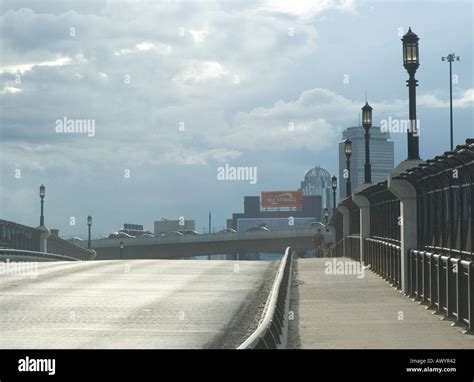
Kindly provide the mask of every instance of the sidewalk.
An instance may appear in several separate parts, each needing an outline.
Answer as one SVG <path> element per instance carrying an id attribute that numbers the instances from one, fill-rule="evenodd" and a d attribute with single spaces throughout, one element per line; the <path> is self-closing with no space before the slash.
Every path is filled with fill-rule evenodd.
<path id="1" fill-rule="evenodd" d="M 371 271 L 366 269 L 362 278 L 354 274 L 325 274 L 326 261 L 342 261 L 341 266 L 351 265 L 351 260 L 343 258 L 325 259 L 298 259 L 293 268 L 293 281 L 290 310 L 294 312 L 294 320 L 290 321 L 288 347 L 293 348 L 347 349 L 352 348 L 400 348 L 404 349 L 425 348 L 449 348 L 453 349 L 474 348 L 474 335 L 461 334 L 461 328 L 451 326 L 451 321 L 439 319 L 443 316 L 434 314 L 423 306 L 404 296 Z"/>

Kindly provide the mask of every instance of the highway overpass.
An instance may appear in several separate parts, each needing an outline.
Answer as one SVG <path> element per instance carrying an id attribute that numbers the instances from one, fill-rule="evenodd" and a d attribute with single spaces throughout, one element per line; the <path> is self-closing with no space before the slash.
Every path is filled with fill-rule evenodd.
<path id="1" fill-rule="evenodd" d="M 172 259 L 196 256 L 200 255 L 250 253 L 265 252 L 279 252 L 283 253 L 288 246 L 292 247 L 295 251 L 304 251 L 313 249 L 312 238 L 316 231 L 315 227 L 307 227 L 284 230 L 208 234 L 196 235 L 188 235 L 173 237 L 141 238 L 107 239 L 92 240 L 91 246 L 97 253 L 96 260 L 121 259 L 121 253 L 124 259 Z M 87 241 L 78 243 L 82 246 L 87 246 Z M 124 242 L 124 249 L 120 250 L 120 242 Z"/>

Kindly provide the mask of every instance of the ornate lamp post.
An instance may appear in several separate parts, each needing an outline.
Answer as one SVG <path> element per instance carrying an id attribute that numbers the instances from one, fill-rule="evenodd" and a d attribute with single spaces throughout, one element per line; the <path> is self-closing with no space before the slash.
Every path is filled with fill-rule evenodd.
<path id="1" fill-rule="evenodd" d="M 346 167 L 347 171 L 346 190 L 346 197 L 350 196 L 351 195 L 351 191 L 350 166 L 350 158 L 352 154 L 352 142 L 350 139 L 346 139 L 344 143 L 344 152 L 346 156 Z"/>
<path id="2" fill-rule="evenodd" d="M 44 205 L 45 189 L 44 185 L 41 185 L 39 189 L 39 194 L 41 201 L 41 209 L 40 222 L 40 226 L 44 226 Z"/>
<path id="3" fill-rule="evenodd" d="M 362 124 L 365 130 L 364 139 L 365 137 L 365 154 L 364 177 L 364 183 L 371 183 L 371 174 L 370 153 L 369 144 L 370 138 L 369 131 L 372 125 L 372 108 L 367 102 L 362 109 Z"/>
<path id="4" fill-rule="evenodd" d="M 331 180 L 331 185 L 333 193 L 333 214 L 334 214 L 336 207 L 336 199 L 337 181 L 337 177 L 335 176 L 333 176 Z"/>
<path id="5" fill-rule="evenodd" d="M 419 141 L 416 117 L 416 87 L 418 82 L 415 78 L 416 71 L 419 66 L 419 47 L 418 45 L 419 37 L 409 29 L 402 39 L 403 45 L 403 64 L 409 75 L 409 79 L 407 81 L 407 85 L 409 89 L 409 110 L 410 128 L 407 135 L 408 143 L 408 160 L 419 159 Z"/>
<path id="6" fill-rule="evenodd" d="M 460 59 L 460 57 L 455 55 L 455 53 L 452 53 L 445 57 L 442 57 L 442 61 L 445 61 L 449 62 L 449 71 L 450 83 L 449 81 L 450 87 L 450 149 L 452 152 L 453 148 L 453 116 L 452 95 L 452 81 L 453 83 L 452 74 L 452 62 L 461 60 Z"/>
<path id="7" fill-rule="evenodd" d="M 87 217 L 88 233 L 88 249 L 91 249 L 91 231 L 92 221 L 92 217 L 90 215 Z"/>

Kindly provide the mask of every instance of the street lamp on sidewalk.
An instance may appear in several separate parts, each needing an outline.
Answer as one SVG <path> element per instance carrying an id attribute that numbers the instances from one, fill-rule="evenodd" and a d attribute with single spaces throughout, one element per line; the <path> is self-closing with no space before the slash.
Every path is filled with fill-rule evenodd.
<path id="1" fill-rule="evenodd" d="M 91 231 L 92 221 L 92 217 L 90 215 L 87 217 L 88 233 L 88 249 L 91 249 Z"/>
<path id="2" fill-rule="evenodd" d="M 449 81 L 450 87 L 449 86 L 450 92 L 450 149 L 452 152 L 453 148 L 453 114 L 452 93 L 452 85 L 453 81 L 452 74 L 452 62 L 461 60 L 460 59 L 460 57 L 455 55 L 455 53 L 452 53 L 445 57 L 442 57 L 442 61 L 445 61 L 449 62 L 449 73 L 450 83 Z"/>
<path id="3" fill-rule="evenodd" d="M 407 85 L 409 89 L 409 113 L 410 127 L 407 134 L 408 146 L 408 160 L 419 159 L 419 135 L 416 117 L 416 87 L 418 82 L 415 78 L 416 71 L 419 66 L 419 47 L 418 45 L 419 37 L 409 28 L 408 32 L 402 37 L 403 47 L 403 64 L 409 75 L 409 79 L 407 81 Z"/>
<path id="4" fill-rule="evenodd" d="M 365 130 L 364 139 L 365 137 L 365 154 L 364 177 L 364 183 L 371 183 L 371 175 L 370 152 L 369 146 L 370 138 L 369 131 L 372 125 L 372 108 L 367 102 L 362 108 L 362 124 Z"/>
<path id="5" fill-rule="evenodd" d="M 333 193 L 333 214 L 334 214 L 336 207 L 336 199 L 337 181 L 337 177 L 334 175 L 331 180 L 331 185 Z"/>
<path id="6" fill-rule="evenodd" d="M 41 185 L 39 189 L 39 194 L 41 201 L 41 207 L 40 222 L 40 226 L 44 226 L 44 205 L 45 189 L 44 185 Z"/>
<path id="7" fill-rule="evenodd" d="M 344 143 L 344 152 L 346 156 L 346 177 L 347 175 L 346 182 L 346 197 L 350 196 L 351 194 L 350 164 L 350 158 L 352 154 L 352 142 L 350 139 L 346 139 Z"/>

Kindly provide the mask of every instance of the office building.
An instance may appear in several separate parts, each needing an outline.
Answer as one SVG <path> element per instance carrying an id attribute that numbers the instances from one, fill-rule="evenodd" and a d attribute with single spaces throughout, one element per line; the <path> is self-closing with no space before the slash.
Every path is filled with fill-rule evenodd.
<path id="1" fill-rule="evenodd" d="M 360 184 L 364 183 L 365 145 L 364 135 L 366 130 L 361 126 L 347 128 L 342 134 L 342 140 L 339 144 L 339 175 L 338 179 L 339 199 L 343 199 L 346 195 L 346 180 L 343 173 L 346 168 L 346 157 L 344 153 L 344 142 L 348 137 L 352 142 L 352 150 L 350 172 L 352 191 L 354 191 Z M 394 144 L 390 139 L 389 133 L 381 132 L 379 127 L 373 126 L 370 130 L 370 158 L 372 173 L 372 183 L 377 183 L 385 180 L 394 167 Z"/>

